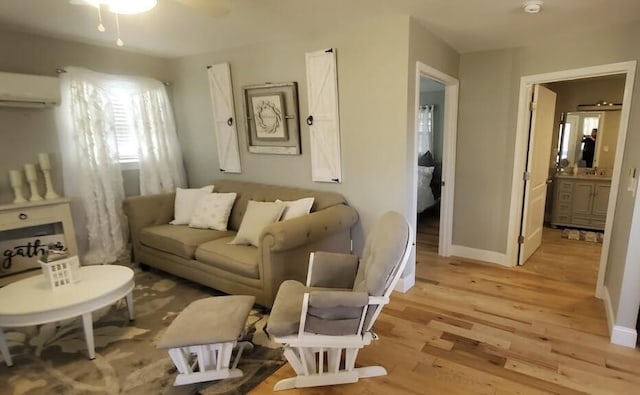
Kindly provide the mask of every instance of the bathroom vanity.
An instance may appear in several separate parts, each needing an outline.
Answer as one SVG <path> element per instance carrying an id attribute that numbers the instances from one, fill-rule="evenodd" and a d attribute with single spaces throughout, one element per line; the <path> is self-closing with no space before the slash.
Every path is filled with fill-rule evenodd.
<path id="1" fill-rule="evenodd" d="M 565 226 L 604 231 L 612 177 L 596 175 L 580 175 L 558 174 L 555 178 L 555 187 L 551 222 L 551 226 Z"/>

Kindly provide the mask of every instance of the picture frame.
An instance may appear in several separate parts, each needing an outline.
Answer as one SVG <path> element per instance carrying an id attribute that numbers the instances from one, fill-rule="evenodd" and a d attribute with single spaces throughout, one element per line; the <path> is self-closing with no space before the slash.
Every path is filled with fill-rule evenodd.
<path id="1" fill-rule="evenodd" d="M 247 133 L 247 143 L 249 152 L 263 154 L 301 155 L 297 82 L 254 85 L 243 87 L 245 122 Z"/>

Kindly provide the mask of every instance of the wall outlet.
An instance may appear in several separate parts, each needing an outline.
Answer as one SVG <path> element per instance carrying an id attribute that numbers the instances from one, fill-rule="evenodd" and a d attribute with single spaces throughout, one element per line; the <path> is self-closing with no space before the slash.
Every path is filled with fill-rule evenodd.
<path id="1" fill-rule="evenodd" d="M 604 146 L 603 149 L 604 152 L 609 152 L 609 147 L 608 146 Z"/>

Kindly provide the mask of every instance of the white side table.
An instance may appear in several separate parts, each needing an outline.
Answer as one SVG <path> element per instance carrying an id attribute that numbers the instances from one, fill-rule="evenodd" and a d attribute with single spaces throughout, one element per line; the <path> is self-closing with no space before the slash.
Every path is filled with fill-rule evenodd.
<path id="1" fill-rule="evenodd" d="M 95 358 L 92 318 L 92 312 L 114 303 L 122 298 L 126 298 L 130 320 L 135 319 L 132 292 L 134 287 L 133 272 L 130 268 L 115 265 L 81 266 L 82 281 L 53 291 L 43 275 L 27 278 L 8 285 L 0 289 L 0 350 L 7 365 L 13 366 L 12 360 L 4 334 L 3 328 L 30 326 L 59 321 L 82 315 L 85 336 L 90 360 Z"/>

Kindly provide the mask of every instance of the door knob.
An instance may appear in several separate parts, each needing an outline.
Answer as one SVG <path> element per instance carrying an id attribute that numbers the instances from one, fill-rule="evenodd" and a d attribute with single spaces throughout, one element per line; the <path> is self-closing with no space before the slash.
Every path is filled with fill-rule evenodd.
<path id="1" fill-rule="evenodd" d="M 232 126 L 233 122 L 233 118 L 231 116 L 229 119 L 228 117 L 227 124 L 228 126 Z"/>

